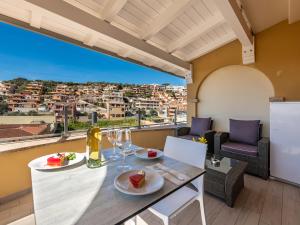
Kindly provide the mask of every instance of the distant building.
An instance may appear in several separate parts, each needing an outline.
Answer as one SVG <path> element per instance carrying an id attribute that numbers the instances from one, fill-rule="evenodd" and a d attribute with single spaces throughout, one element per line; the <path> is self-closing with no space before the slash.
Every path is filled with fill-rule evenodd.
<path id="1" fill-rule="evenodd" d="M 160 101 L 155 99 L 147 99 L 139 98 L 134 101 L 135 103 L 135 107 L 141 109 L 150 110 L 148 109 L 153 109 L 158 110 L 160 106 Z"/>
<path id="2" fill-rule="evenodd" d="M 116 91 L 117 90 L 117 86 L 115 85 L 108 85 L 104 87 L 103 90 L 104 92 L 111 91 Z"/>
<path id="3" fill-rule="evenodd" d="M 166 90 L 175 91 L 184 91 L 186 88 L 183 86 L 178 86 L 168 85 L 167 87 L 166 85 Z"/>
<path id="4" fill-rule="evenodd" d="M 122 91 L 105 91 L 104 93 L 103 91 L 102 98 L 104 102 L 115 102 L 124 103 L 124 97 L 123 97 L 124 95 Z"/>
<path id="5" fill-rule="evenodd" d="M 48 112 L 49 110 L 47 105 L 45 104 L 42 104 L 38 105 L 38 109 L 37 107 L 38 112 Z"/>
<path id="6" fill-rule="evenodd" d="M 30 111 L 35 111 L 41 114 L 53 113 L 55 116 L 55 122 L 63 122 L 64 116 L 63 106 L 68 104 L 68 118 L 79 119 L 79 116 L 85 116 L 93 112 L 97 112 L 99 117 L 108 119 L 123 118 L 126 116 L 131 116 L 136 114 L 137 109 L 144 109 L 148 114 L 152 109 L 158 112 L 158 117 L 168 120 L 174 116 L 175 109 L 180 113 L 185 114 L 187 105 L 186 100 L 187 92 L 185 86 L 169 86 L 154 84 L 132 85 L 126 85 L 99 83 L 76 84 L 60 83 L 56 85 L 52 91 L 48 91 L 48 88 L 44 87 L 42 82 L 37 82 L 33 81 L 28 83 L 24 91 L 20 93 L 12 94 L 13 88 L 8 82 L 0 82 L 0 97 L 8 103 L 9 111 L 14 112 L 20 112 L 27 113 Z"/>
<path id="7" fill-rule="evenodd" d="M 14 112 L 23 112 L 25 113 L 31 111 L 37 111 L 37 108 L 40 103 L 40 96 L 36 95 L 16 94 L 11 94 L 13 95 L 9 95 L 8 101 L 8 105 L 9 111 Z"/>
<path id="8" fill-rule="evenodd" d="M 162 107 L 159 111 L 158 109 L 158 116 L 162 118 L 167 119 L 168 115 L 168 111 L 166 107 Z"/>
<path id="9" fill-rule="evenodd" d="M 177 107 L 175 106 L 169 106 L 167 110 L 167 113 L 168 117 L 174 117 L 175 116 L 175 112 L 177 109 Z"/>
<path id="10" fill-rule="evenodd" d="M 52 100 L 55 102 L 66 102 L 68 100 L 68 96 L 64 94 L 62 94 L 56 93 L 58 94 L 53 94 L 52 96 Z"/>
<path id="11" fill-rule="evenodd" d="M 0 95 L 5 96 L 7 96 L 12 93 L 12 88 L 10 84 L 6 84 L 0 81 Z"/>
<path id="12" fill-rule="evenodd" d="M 111 101 L 106 103 L 107 105 L 107 119 L 122 118 L 126 117 L 125 116 L 125 103 L 123 102 L 115 102 Z"/>
<path id="13" fill-rule="evenodd" d="M 102 100 L 107 110 L 105 117 L 108 119 L 120 118 L 124 118 L 125 116 L 125 104 L 124 100 L 123 93 L 122 91 L 117 91 L 111 86 L 108 87 L 110 88 L 106 88 L 102 95 Z"/>
<path id="14" fill-rule="evenodd" d="M 32 94 L 36 95 L 40 95 L 42 94 L 43 86 L 41 83 L 35 82 L 30 82 L 26 87 L 25 92 L 24 90 L 24 94 L 27 94 L 32 95 Z"/>
<path id="15" fill-rule="evenodd" d="M 53 111 L 55 116 L 55 121 L 58 122 L 63 122 L 64 120 L 64 107 L 66 104 L 64 103 L 54 103 L 52 107 L 51 111 Z M 75 103 L 71 104 L 67 104 L 67 111 L 68 119 L 74 119 L 75 117 L 76 111 L 76 107 Z"/>
<path id="16" fill-rule="evenodd" d="M 76 103 L 76 111 L 79 112 L 83 113 L 87 113 L 89 114 L 93 112 L 97 112 L 100 116 L 105 114 L 107 111 L 107 109 L 102 107 L 97 106 L 95 105 L 82 100 L 78 100 Z"/>

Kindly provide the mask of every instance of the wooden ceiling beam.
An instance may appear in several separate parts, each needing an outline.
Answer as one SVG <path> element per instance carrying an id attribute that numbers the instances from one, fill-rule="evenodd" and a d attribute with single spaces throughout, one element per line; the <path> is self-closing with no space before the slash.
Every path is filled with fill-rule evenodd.
<path id="1" fill-rule="evenodd" d="M 59 0 L 43 1 L 45 0 L 25 0 L 28 2 L 69 20 L 79 24 L 99 33 L 99 34 L 111 39 L 129 48 L 147 55 L 156 59 L 172 65 L 179 68 L 179 69 L 190 70 L 190 63 L 184 61 L 158 48 L 153 46 L 138 38 L 112 25 L 107 22 L 100 19 L 81 10 L 76 7 L 69 4 L 63 1 Z"/>
<path id="2" fill-rule="evenodd" d="M 189 32 L 188 32 L 182 37 L 178 39 L 173 42 L 171 42 L 167 48 L 168 52 L 173 52 L 186 46 L 197 39 L 200 36 L 207 33 L 212 30 L 218 26 L 226 22 L 225 21 L 224 19 L 220 14 L 209 19 L 208 20 L 207 22 L 200 24 Z"/>
<path id="3" fill-rule="evenodd" d="M 116 53 L 124 58 L 128 58 L 133 52 L 132 50 L 122 49 L 120 50 Z"/>
<path id="4" fill-rule="evenodd" d="M 94 47 L 99 37 L 98 36 L 96 33 L 88 33 L 84 39 L 83 42 L 85 44 L 92 47 L 93 45 Z"/>
<path id="5" fill-rule="evenodd" d="M 42 15 L 39 13 L 32 11 L 31 10 L 30 25 L 36 28 L 40 28 L 41 26 L 42 19 Z"/>
<path id="6" fill-rule="evenodd" d="M 234 32 L 236 36 L 242 44 L 244 46 L 252 46 L 253 44 L 253 36 L 251 28 L 249 28 L 240 8 L 236 0 L 214 0 L 215 3 L 218 8 L 222 14 L 229 26 L 231 26 L 231 27 Z"/>
<path id="7" fill-rule="evenodd" d="M 106 0 L 104 7 L 102 11 L 101 16 L 104 20 L 111 22 L 113 19 L 125 5 L 127 2 L 127 0 Z"/>
<path id="8" fill-rule="evenodd" d="M 168 25 L 186 10 L 195 0 L 176 0 L 171 6 L 164 10 L 164 12 L 155 18 L 155 19 L 151 24 L 150 26 L 147 26 L 142 29 L 141 36 L 142 39 L 147 40 L 149 39 L 161 30 Z"/>
<path id="9" fill-rule="evenodd" d="M 62 0 L 70 4 L 87 12 L 90 13 L 90 14 L 102 19 L 101 14 L 102 10 L 98 9 L 98 7 L 95 7 L 96 3 L 97 4 L 95 1 L 95 5 L 93 5 L 93 7 L 86 6 L 86 5 L 81 3 L 80 1 L 76 0 Z"/>
<path id="10" fill-rule="evenodd" d="M 186 57 L 186 60 L 191 61 L 210 52 L 214 51 L 214 50 L 223 46 L 237 39 L 237 38 L 234 32 L 231 32 L 223 36 L 219 39 L 208 44 L 207 44 L 203 47 L 196 50 Z"/>

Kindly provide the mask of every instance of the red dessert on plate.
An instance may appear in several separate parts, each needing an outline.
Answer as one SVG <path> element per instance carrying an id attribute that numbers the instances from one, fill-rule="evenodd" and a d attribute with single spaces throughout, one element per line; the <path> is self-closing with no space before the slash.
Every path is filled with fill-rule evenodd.
<path id="1" fill-rule="evenodd" d="M 157 152 L 153 150 L 149 150 L 148 153 L 148 157 L 156 157 L 157 156 Z"/>
<path id="2" fill-rule="evenodd" d="M 50 166 L 62 166 L 64 164 L 64 160 L 65 158 L 64 154 L 57 153 L 57 155 L 49 157 L 48 159 L 47 157 L 47 165 Z"/>
<path id="3" fill-rule="evenodd" d="M 140 188 L 144 185 L 145 181 L 145 172 L 141 170 L 142 171 L 140 171 L 136 174 L 134 174 L 130 176 L 129 175 L 129 180 L 131 184 L 132 184 L 134 188 Z"/>

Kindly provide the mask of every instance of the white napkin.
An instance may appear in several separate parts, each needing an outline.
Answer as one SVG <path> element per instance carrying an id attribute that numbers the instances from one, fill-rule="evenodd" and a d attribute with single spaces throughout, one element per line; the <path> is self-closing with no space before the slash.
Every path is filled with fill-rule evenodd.
<path id="1" fill-rule="evenodd" d="M 126 156 L 128 156 L 134 154 L 136 151 L 144 149 L 143 147 L 139 147 L 139 146 L 132 145 L 126 152 L 126 154 L 125 152 Z"/>
<path id="2" fill-rule="evenodd" d="M 166 166 L 161 164 L 162 163 L 158 163 L 150 166 L 145 167 L 152 170 L 153 170 L 157 172 L 165 178 L 171 182 L 177 185 L 179 185 L 186 181 L 190 179 L 190 177 L 184 174 L 177 171 Z M 180 177 L 184 178 L 184 180 L 180 180 L 173 175 L 181 176 Z M 163 169 L 161 170 L 155 169 L 157 168 Z M 168 173 L 169 171 L 171 173 Z M 166 172 L 167 170 L 168 172 Z"/>

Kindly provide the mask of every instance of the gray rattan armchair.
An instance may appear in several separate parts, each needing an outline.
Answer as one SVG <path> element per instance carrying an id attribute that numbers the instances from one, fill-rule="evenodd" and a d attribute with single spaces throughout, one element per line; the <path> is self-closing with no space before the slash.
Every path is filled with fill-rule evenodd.
<path id="1" fill-rule="evenodd" d="M 176 136 L 177 136 L 181 138 L 192 140 L 193 138 L 197 139 L 202 136 L 206 138 L 208 142 L 208 146 L 207 153 L 209 154 L 213 154 L 214 152 L 214 139 L 215 131 L 211 130 L 212 128 L 213 120 L 212 120 L 209 118 L 193 118 L 192 125 L 192 127 L 195 126 L 193 127 L 197 126 L 197 122 L 194 121 L 197 120 L 209 119 L 209 123 L 206 129 L 205 126 L 198 130 L 197 133 L 191 131 L 191 127 L 183 127 L 177 128 Z"/>
<path id="2" fill-rule="evenodd" d="M 269 157 L 270 149 L 269 138 L 261 137 L 260 132 L 261 134 L 261 130 L 262 124 L 259 127 L 259 133 L 258 138 L 256 144 L 246 144 L 241 142 L 233 141 L 231 137 L 230 132 L 216 132 L 214 139 L 214 152 L 217 157 L 226 157 L 248 162 L 248 165 L 246 169 L 246 172 L 260 177 L 264 179 L 268 179 L 269 175 Z"/>

